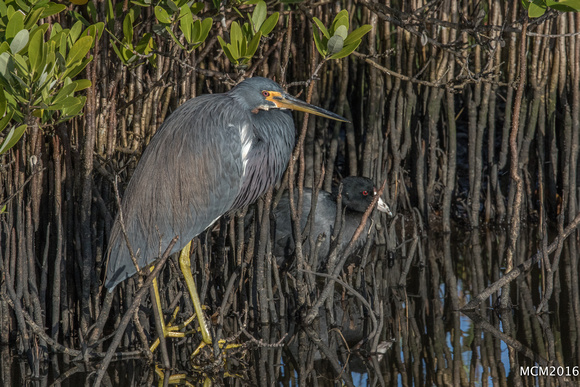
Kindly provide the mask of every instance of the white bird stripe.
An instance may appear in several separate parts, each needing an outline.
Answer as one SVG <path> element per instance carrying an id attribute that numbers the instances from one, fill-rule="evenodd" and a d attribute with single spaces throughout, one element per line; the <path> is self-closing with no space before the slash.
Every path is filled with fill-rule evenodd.
<path id="1" fill-rule="evenodd" d="M 245 176 L 249 153 L 252 146 L 252 134 L 248 124 L 244 124 L 240 129 L 240 134 L 242 149 L 243 172 L 243 176 Z"/>

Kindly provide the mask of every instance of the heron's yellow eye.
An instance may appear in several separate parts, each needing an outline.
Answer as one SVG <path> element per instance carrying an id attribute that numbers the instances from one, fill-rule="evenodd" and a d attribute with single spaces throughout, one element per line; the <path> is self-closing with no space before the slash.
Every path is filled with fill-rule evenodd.
<path id="1" fill-rule="evenodd" d="M 267 91 L 263 91 L 262 93 L 264 97 L 269 97 L 270 95 L 271 94 Z"/>

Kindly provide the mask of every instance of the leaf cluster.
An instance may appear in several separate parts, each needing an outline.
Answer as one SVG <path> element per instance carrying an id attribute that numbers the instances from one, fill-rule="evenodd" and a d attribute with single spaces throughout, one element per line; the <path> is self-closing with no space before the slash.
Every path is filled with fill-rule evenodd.
<path id="1" fill-rule="evenodd" d="M 204 2 L 195 2 L 184 0 L 162 0 L 154 6 L 154 15 L 157 22 L 152 29 L 153 33 L 147 32 L 140 36 L 136 37 L 134 32 L 137 26 L 143 23 L 142 10 L 153 5 L 150 0 L 132 0 L 133 5 L 124 15 L 122 2 L 114 4 L 113 0 L 108 0 L 107 9 L 107 26 L 112 38 L 112 46 L 118 57 L 126 64 L 130 64 L 136 61 L 140 56 L 148 58 L 151 64 L 155 66 L 155 55 L 151 53 L 157 48 L 153 34 L 172 40 L 182 49 L 189 52 L 193 51 L 206 41 L 212 26 L 213 21 L 211 17 L 201 19 L 198 15 L 204 10 L 205 6 Z M 119 19 L 123 19 L 123 36 L 118 38 L 110 31 L 114 31 L 114 22 Z M 183 35 L 184 43 L 176 34 L 178 28 Z"/>
<path id="2" fill-rule="evenodd" d="M 0 144 L 0 154 L 14 145 L 33 121 L 50 125 L 68 120 L 80 114 L 87 98 L 78 93 L 92 85 L 88 79 L 76 79 L 92 59 L 89 52 L 105 30 L 109 34 L 113 51 L 125 65 L 136 65 L 139 60 L 144 58 L 155 67 L 157 44 L 167 40 L 189 53 L 198 48 L 207 40 L 214 24 L 212 14 L 218 18 L 225 3 L 215 0 L 211 3 L 188 0 L 133 0 L 129 3 L 107 0 L 105 17 L 99 16 L 94 1 L 77 0 L 75 4 L 87 3 L 82 13 L 74 9 L 64 16 L 72 20 L 72 28 L 63 28 L 59 23 L 42 23 L 43 19 L 66 11 L 66 6 L 49 0 L 0 0 L 0 108 L 0 131 L 10 128 Z M 265 1 L 261 0 L 237 1 L 244 6 L 250 5 L 250 12 L 232 7 L 242 20 L 232 21 L 225 37 L 217 36 L 219 43 L 229 61 L 240 68 L 246 66 L 255 55 L 263 38 L 272 33 L 280 18 L 279 12 L 269 12 Z M 344 9 L 336 17 L 328 29 L 315 17 L 314 39 L 318 50 L 327 59 L 344 58 L 355 50 L 372 27 L 366 24 L 349 33 L 349 13 Z M 293 0 L 287 0 L 282 3 L 293 3 Z"/>
<path id="3" fill-rule="evenodd" d="M 200 2 L 191 4 L 185 0 L 174 2 L 171 0 L 167 0 L 165 7 L 158 5 L 155 8 L 155 14 L 158 21 L 164 28 L 164 29 L 181 48 L 190 52 L 199 47 L 207 38 L 212 26 L 213 22 L 211 18 L 200 19 L 196 15 L 204 9 L 204 3 Z M 188 46 L 183 46 L 170 27 L 174 23 L 179 23 L 179 28 L 182 32 Z"/>
<path id="4" fill-rule="evenodd" d="M 36 117 L 44 124 L 48 123 L 52 124 L 62 122 L 80 114 L 86 102 L 86 97 L 74 94 L 91 86 L 91 82 L 86 79 L 73 80 L 85 67 L 92 60 L 92 56 L 86 56 L 105 26 L 101 23 L 83 29 L 83 23 L 79 20 L 69 29 L 64 29 L 57 23 L 53 23 L 49 33 L 49 24 L 38 24 L 42 19 L 62 12 L 67 7 L 47 0 L 33 1 L 29 3 L 23 0 L 0 2 L 0 86 L 0 132 L 9 127 L 11 128 L 0 145 L 0 154 L 13 147 L 23 134 L 28 124 Z"/>
<path id="5" fill-rule="evenodd" d="M 343 58 L 349 55 L 360 45 L 362 37 L 373 28 L 369 25 L 364 25 L 349 33 L 349 15 L 347 10 L 342 10 L 337 14 L 329 28 L 324 25 L 320 19 L 314 17 L 313 34 L 317 50 L 324 57 L 328 59 L 338 59 Z"/>
<path id="6" fill-rule="evenodd" d="M 267 36 L 274 28 L 278 22 L 279 16 L 278 12 L 273 13 L 267 18 L 267 7 L 265 2 L 261 0 L 256 2 L 246 2 L 250 4 L 256 3 L 253 13 L 247 15 L 248 21 L 241 26 L 235 21 L 231 23 L 229 34 L 231 43 L 227 43 L 222 37 L 218 36 L 218 40 L 225 54 L 231 63 L 237 66 L 247 65 L 249 63 L 256 52 L 262 36 Z M 239 11 L 240 16 L 244 17 Z"/>

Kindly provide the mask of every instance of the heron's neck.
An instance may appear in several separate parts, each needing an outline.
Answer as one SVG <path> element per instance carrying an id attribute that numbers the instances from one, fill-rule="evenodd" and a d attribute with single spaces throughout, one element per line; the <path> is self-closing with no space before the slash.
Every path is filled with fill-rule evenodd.
<path id="1" fill-rule="evenodd" d="M 251 113 L 251 146 L 247 154 L 241 189 L 232 209 L 240 208 L 253 202 L 270 188 L 279 182 L 288 164 L 295 141 L 295 132 L 293 120 L 290 113 L 276 109 L 268 111 L 260 111 L 256 114 Z"/>

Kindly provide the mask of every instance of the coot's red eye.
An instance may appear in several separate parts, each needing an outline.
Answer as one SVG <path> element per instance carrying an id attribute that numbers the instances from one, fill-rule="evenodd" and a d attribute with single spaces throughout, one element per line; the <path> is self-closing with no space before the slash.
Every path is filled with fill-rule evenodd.
<path id="1" fill-rule="evenodd" d="M 270 95 L 271 94 L 267 91 L 263 91 L 262 93 L 264 97 L 269 97 Z"/>
<path id="2" fill-rule="evenodd" d="M 361 193 L 365 196 L 368 196 L 368 191 L 365 190 Z"/>

